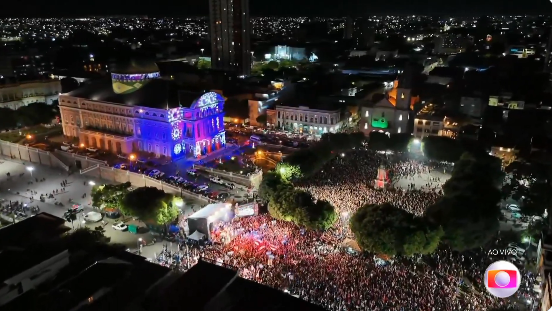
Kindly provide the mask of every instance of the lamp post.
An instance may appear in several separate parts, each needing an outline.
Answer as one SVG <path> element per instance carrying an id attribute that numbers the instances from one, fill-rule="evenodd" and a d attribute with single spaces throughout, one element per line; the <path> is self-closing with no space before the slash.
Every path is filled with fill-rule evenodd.
<path id="1" fill-rule="evenodd" d="M 133 154 L 130 154 L 129 159 L 129 170 L 131 169 L 132 165 L 132 160 L 133 162 L 136 158 L 137 157 Z"/>
<path id="2" fill-rule="evenodd" d="M 200 49 L 202 56 L 205 49 L 203 48 Z"/>
<path id="3" fill-rule="evenodd" d="M 138 252 L 140 256 L 141 255 L 142 241 L 143 241 L 142 238 L 138 238 L 137 244 L 138 248 Z"/>
<path id="4" fill-rule="evenodd" d="M 30 172 L 32 178 L 32 173 L 34 169 L 34 167 L 27 167 L 26 169 Z"/>

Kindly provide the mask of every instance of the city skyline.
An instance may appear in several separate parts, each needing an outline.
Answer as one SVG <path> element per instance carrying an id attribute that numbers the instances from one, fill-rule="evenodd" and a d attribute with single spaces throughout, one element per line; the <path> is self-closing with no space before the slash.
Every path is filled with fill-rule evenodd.
<path id="1" fill-rule="evenodd" d="M 492 1 L 482 2 L 474 0 L 463 1 L 457 0 L 447 2 L 445 6 L 441 1 L 433 0 L 420 3 L 403 0 L 399 0 L 391 4 L 387 3 L 365 3 L 360 1 L 346 0 L 335 4 L 331 1 L 325 0 L 318 1 L 316 6 L 289 0 L 283 0 L 276 3 L 252 1 L 250 5 L 251 16 L 356 16 L 360 17 L 378 14 L 414 14 L 433 15 L 438 14 L 451 15 L 476 14 L 539 14 L 552 10 L 552 4 L 548 1 L 543 0 L 531 3 L 521 2 L 504 2 Z M 188 1 L 172 2 L 165 0 L 156 1 L 156 5 L 152 7 L 150 4 L 136 3 L 129 5 L 125 3 L 114 4 L 105 0 L 96 1 L 94 7 L 83 6 L 74 2 L 63 0 L 53 6 L 46 3 L 35 1 L 20 3 L 15 2 L 1 10 L 0 17 L 69 17 L 99 15 L 138 15 L 161 16 L 208 16 L 208 1 L 204 1 L 199 5 L 195 2 Z"/>

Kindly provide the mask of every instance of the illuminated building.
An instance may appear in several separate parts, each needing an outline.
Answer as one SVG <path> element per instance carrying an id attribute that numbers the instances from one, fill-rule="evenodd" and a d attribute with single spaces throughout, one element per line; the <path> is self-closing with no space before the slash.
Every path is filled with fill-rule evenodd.
<path id="1" fill-rule="evenodd" d="M 213 69 L 216 69 L 235 72 L 239 75 L 249 75 L 251 71 L 250 27 L 249 6 L 249 0 L 209 0 L 210 20 L 211 58 L 211 65 Z"/>
<path id="2" fill-rule="evenodd" d="M 43 102 L 41 103 L 51 104 L 57 99 L 61 91 L 61 84 L 59 80 L 53 79 L 49 79 L 47 80 L 39 80 L 0 85 L 0 107 L 14 109 L 14 110 L 32 103 Z"/>
<path id="3" fill-rule="evenodd" d="M 412 95 L 411 84 L 411 80 L 403 75 L 400 81 L 395 81 L 393 89 L 388 92 L 386 97 L 376 103 L 370 103 L 361 108 L 360 113 L 360 129 L 366 136 L 373 131 L 380 131 L 388 134 L 397 133 L 410 133 L 409 125 L 410 115 L 415 104 L 419 101 L 419 97 Z"/>
<path id="4" fill-rule="evenodd" d="M 111 80 L 101 80 L 93 82 L 72 92 L 60 95 L 60 106 L 64 135 L 76 138 L 86 146 L 109 151 L 118 154 L 127 154 L 137 151 L 143 151 L 176 159 L 183 157 L 200 157 L 226 145 L 223 118 L 224 97 L 214 92 L 198 93 L 180 90 L 174 81 L 161 79 L 156 64 L 142 64 L 134 63 L 130 66 L 112 69 Z"/>
<path id="5" fill-rule="evenodd" d="M 276 128 L 283 129 L 287 131 L 302 133 L 307 133 L 319 135 L 330 132 L 337 132 L 342 125 L 340 109 L 334 110 L 311 109 L 306 106 L 285 106 L 277 105 L 275 108 L 276 119 L 274 120 L 267 118 L 267 122 L 274 124 Z M 267 109 L 267 114 L 270 112 Z"/>

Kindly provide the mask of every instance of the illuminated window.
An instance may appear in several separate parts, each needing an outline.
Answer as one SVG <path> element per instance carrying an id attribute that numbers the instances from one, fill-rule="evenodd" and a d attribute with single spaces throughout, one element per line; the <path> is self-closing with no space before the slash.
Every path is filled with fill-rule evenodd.
<path id="1" fill-rule="evenodd" d="M 365 123 L 364 128 L 364 129 L 368 129 L 368 123 Z"/>
<path id="2" fill-rule="evenodd" d="M 365 117 L 369 117 L 369 111 L 367 110 L 365 114 Z"/>
<path id="3" fill-rule="evenodd" d="M 401 99 L 404 99 L 405 97 L 404 93 L 401 93 Z"/>
<path id="4" fill-rule="evenodd" d="M 401 127 L 398 128 L 398 133 L 401 133 Z"/>
<path id="5" fill-rule="evenodd" d="M 399 121 L 402 121 L 403 117 L 402 118 L 402 113 L 399 117 Z"/>

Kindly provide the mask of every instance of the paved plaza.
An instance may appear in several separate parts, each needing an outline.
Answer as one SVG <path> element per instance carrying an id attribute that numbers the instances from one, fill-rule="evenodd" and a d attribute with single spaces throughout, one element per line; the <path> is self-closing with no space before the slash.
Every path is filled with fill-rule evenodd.
<path id="1" fill-rule="evenodd" d="M 72 204 L 81 204 L 84 208 L 84 212 L 79 214 L 79 218 L 72 224 L 67 222 L 67 226 L 77 228 L 84 226 L 94 228 L 101 223 L 84 224 L 82 218 L 84 214 L 94 210 L 91 205 L 90 193 L 92 188 L 90 182 L 101 184 L 101 180 L 91 178 L 77 173 L 69 175 L 64 171 L 49 167 L 32 164 L 7 158 L 0 158 L 0 198 L 6 200 L 3 204 L 9 201 L 17 201 L 26 203 L 32 206 L 38 206 L 41 212 L 45 212 L 56 216 L 61 217 Z M 151 246 L 153 237 L 150 233 L 134 234 L 127 231 L 123 232 L 112 229 L 113 220 L 104 218 L 107 223 L 104 228 L 106 230 L 105 235 L 111 238 L 110 242 L 124 244 L 134 252 L 137 248 L 138 239 L 141 238 L 149 245 L 142 248 L 142 254 L 146 257 L 152 258 L 154 253 L 160 253 L 162 246 L 162 241 Z M 195 201 L 185 198 L 185 204 L 182 208 L 183 215 L 189 215 L 203 206 L 199 201 Z M 56 190 L 60 191 L 52 199 L 48 198 L 44 203 L 39 201 L 40 194 L 49 194 Z M 61 182 L 67 179 L 67 185 L 63 192 Z M 63 206 L 55 205 L 56 202 L 61 202 Z M 32 168 L 32 177 L 31 171 L 27 168 Z M 131 220 L 128 224 L 135 222 Z M 137 225 L 144 225 L 136 222 Z M 6 173 L 10 173 L 9 178 Z M 83 194 L 87 195 L 83 199 Z M 39 181 L 44 178 L 44 181 Z"/>
<path id="2" fill-rule="evenodd" d="M 422 187 L 426 189 L 430 188 L 434 188 L 441 189 L 442 185 L 450 178 L 450 174 L 446 173 L 441 170 L 432 170 L 428 173 L 419 174 L 413 177 L 407 177 L 401 178 L 393 182 L 394 187 L 398 188 L 407 189 L 410 184 L 414 184 L 416 189 L 422 189 Z"/>

